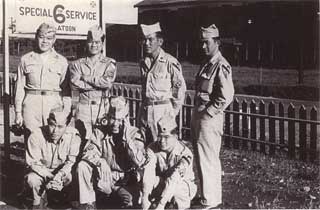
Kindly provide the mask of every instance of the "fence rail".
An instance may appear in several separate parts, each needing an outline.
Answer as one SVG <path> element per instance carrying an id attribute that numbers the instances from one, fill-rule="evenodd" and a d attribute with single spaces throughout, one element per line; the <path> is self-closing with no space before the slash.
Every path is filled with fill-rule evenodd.
<path id="1" fill-rule="evenodd" d="M 277 99 L 267 102 L 263 99 L 251 98 L 246 96 L 236 95 L 232 104 L 225 110 L 224 121 L 224 131 L 223 142 L 225 147 L 237 149 L 256 151 L 271 155 L 284 154 L 291 158 L 312 162 L 319 161 L 319 157 L 320 147 L 319 143 L 320 129 L 319 130 L 320 122 L 318 118 L 319 113 L 315 106 L 307 107 L 303 105 L 296 107 L 291 103 L 285 103 L 281 100 Z M 133 125 L 135 125 L 141 103 L 141 87 L 138 85 L 115 83 L 111 91 L 113 95 L 120 95 L 125 97 L 129 100 L 130 120 Z M 181 111 L 177 118 L 180 139 L 190 140 L 190 125 L 193 105 L 194 91 L 188 90 L 186 93 L 185 101 Z M 14 80 L 10 77 L 10 103 L 14 104 L 13 92 L 14 94 Z M 0 92 L 0 102 L 2 103 L 3 90 L 1 85 Z"/>

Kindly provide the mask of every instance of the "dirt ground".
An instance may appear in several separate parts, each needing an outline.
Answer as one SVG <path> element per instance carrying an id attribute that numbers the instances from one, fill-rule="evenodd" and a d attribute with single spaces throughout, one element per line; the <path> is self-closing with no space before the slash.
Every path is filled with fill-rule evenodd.
<path id="1" fill-rule="evenodd" d="M 320 208 L 320 184 L 319 164 L 312 164 L 288 159 L 284 157 L 270 157 L 257 153 L 245 151 L 229 150 L 224 148 L 221 153 L 222 164 L 223 168 L 223 202 L 222 209 L 302 209 L 307 208 L 316 209 Z M 11 161 L 6 163 L 1 155 L 1 199 L 6 205 L 0 206 L 0 209 L 13 209 L 20 208 L 17 199 L 17 195 L 22 188 L 24 169 L 24 162 L 21 155 L 11 155 Z"/>

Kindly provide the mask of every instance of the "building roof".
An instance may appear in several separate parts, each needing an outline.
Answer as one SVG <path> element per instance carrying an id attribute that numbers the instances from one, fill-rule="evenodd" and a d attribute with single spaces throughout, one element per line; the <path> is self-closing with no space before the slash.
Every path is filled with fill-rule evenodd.
<path id="1" fill-rule="evenodd" d="M 185 5 L 204 5 L 209 3 L 212 4 L 212 3 L 231 5 L 236 4 L 234 5 L 241 4 L 251 3 L 270 2 L 301 2 L 301 0 L 143 0 L 135 5 L 135 7 L 144 8 L 148 7 L 163 6 Z M 302 0 L 305 2 L 315 2 L 319 0 L 317 0 Z"/>

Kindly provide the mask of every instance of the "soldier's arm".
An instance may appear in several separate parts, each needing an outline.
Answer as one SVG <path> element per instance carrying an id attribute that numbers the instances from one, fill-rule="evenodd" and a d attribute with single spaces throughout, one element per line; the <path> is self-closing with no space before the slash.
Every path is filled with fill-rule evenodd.
<path id="1" fill-rule="evenodd" d="M 72 166 L 74 165 L 79 154 L 81 141 L 80 135 L 78 133 L 74 133 L 71 135 L 66 136 L 67 139 L 68 137 L 72 138 L 70 142 L 70 149 L 68 152 L 66 162 L 65 162 L 63 167 L 60 169 L 58 173 L 61 173 L 62 177 L 70 173 L 71 173 Z"/>
<path id="2" fill-rule="evenodd" d="M 146 159 L 144 143 L 145 141 L 143 137 L 143 136 L 139 130 L 137 132 L 135 129 L 133 136 L 132 134 L 132 138 L 127 139 L 126 144 L 128 155 L 131 160 L 135 165 L 135 167 L 140 167 L 145 163 Z"/>
<path id="3" fill-rule="evenodd" d="M 65 113 L 68 114 L 71 112 L 72 100 L 71 88 L 70 83 L 70 73 L 68 69 L 68 64 L 66 60 L 65 61 L 63 67 L 64 69 L 62 70 L 64 70 L 61 76 L 60 85 L 61 90 L 62 94 L 62 97 L 64 108 Z"/>
<path id="4" fill-rule="evenodd" d="M 81 79 L 83 75 L 82 74 L 81 70 L 75 63 L 71 63 L 68 68 L 70 73 L 70 81 L 73 88 L 80 90 L 93 90 L 94 88 L 88 83 Z"/>
<path id="5" fill-rule="evenodd" d="M 151 193 L 154 186 L 154 183 L 156 179 L 156 161 L 157 163 L 156 157 L 151 149 L 148 148 L 147 151 L 148 163 L 145 165 L 144 170 L 142 184 L 142 209 L 149 209 L 149 208 L 151 204 L 149 200 L 149 196 Z"/>
<path id="6" fill-rule="evenodd" d="M 113 60 L 105 70 L 103 76 L 99 76 L 89 75 L 84 77 L 83 79 L 87 82 L 94 87 L 104 89 L 109 89 L 112 87 L 114 80 L 115 82 L 117 68 L 116 67 L 116 62 Z"/>
<path id="7" fill-rule="evenodd" d="M 226 64 L 221 64 L 219 65 L 218 74 L 216 80 L 217 84 L 216 84 L 218 88 L 215 88 L 215 92 L 210 96 L 211 100 L 208 107 L 207 108 L 207 112 L 212 116 L 219 113 L 223 112 L 232 101 L 233 100 L 234 92 L 234 87 L 233 83 L 232 78 L 231 66 Z"/>
<path id="8" fill-rule="evenodd" d="M 184 102 L 185 95 L 186 89 L 186 84 L 182 73 L 182 69 L 180 63 L 176 62 L 169 63 L 170 69 L 172 85 L 172 102 L 174 110 L 176 115 L 178 114 L 180 109 Z"/>
<path id="9" fill-rule="evenodd" d="M 30 166 L 31 170 L 32 170 L 44 178 L 53 178 L 53 174 L 50 171 L 41 161 L 43 158 L 42 152 L 40 146 L 41 148 L 41 143 L 39 143 L 39 138 L 42 138 L 38 136 L 37 133 L 32 133 L 29 138 L 27 143 L 26 158 L 26 163 Z"/>
<path id="10" fill-rule="evenodd" d="M 16 114 L 21 114 L 22 110 L 22 106 L 23 100 L 25 96 L 25 92 L 24 88 L 25 86 L 26 80 L 24 72 L 25 67 L 23 61 L 21 61 L 18 67 L 16 80 L 15 95 L 15 110 Z"/>

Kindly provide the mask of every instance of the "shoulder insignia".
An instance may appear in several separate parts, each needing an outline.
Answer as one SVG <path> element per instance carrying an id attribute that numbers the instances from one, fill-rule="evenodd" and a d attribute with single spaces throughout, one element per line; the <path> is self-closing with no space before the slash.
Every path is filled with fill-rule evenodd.
<path id="1" fill-rule="evenodd" d="M 224 64 L 222 64 L 221 67 L 222 72 L 226 78 L 231 72 L 231 66 Z"/>

